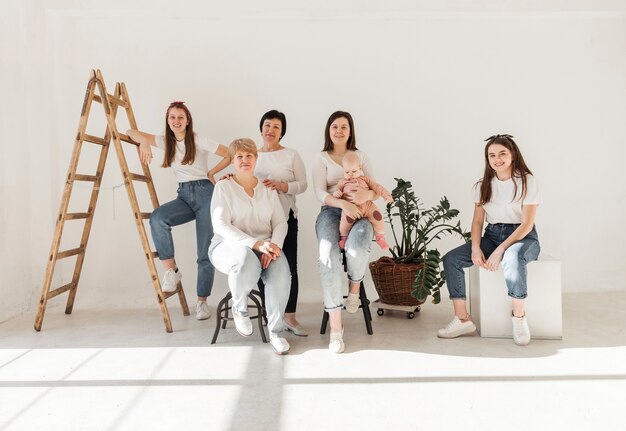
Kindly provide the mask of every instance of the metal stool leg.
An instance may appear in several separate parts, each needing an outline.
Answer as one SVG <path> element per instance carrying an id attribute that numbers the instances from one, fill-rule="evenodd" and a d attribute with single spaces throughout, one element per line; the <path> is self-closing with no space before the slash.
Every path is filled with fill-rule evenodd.
<path id="1" fill-rule="evenodd" d="M 360 294 L 361 306 L 366 326 L 367 332 L 369 335 L 373 335 L 373 331 L 371 322 L 372 320 L 371 314 L 369 306 L 370 302 L 366 295 L 366 294 L 363 282 L 361 282 L 360 287 Z"/>
<path id="2" fill-rule="evenodd" d="M 371 321 L 372 321 L 371 312 L 369 306 L 370 302 L 366 295 L 366 294 L 363 282 L 361 282 L 360 287 L 359 295 L 361 304 L 360 307 L 362 309 L 364 320 L 366 326 L 366 330 L 369 335 L 373 335 L 373 331 Z M 329 315 L 327 311 L 324 311 L 321 325 L 320 330 L 320 334 L 325 334 L 328 325 Z"/>
<path id="3" fill-rule="evenodd" d="M 226 308 L 224 311 L 224 318 L 222 322 L 222 329 L 225 329 L 229 318 L 229 308 L 231 307 L 226 307 Z"/>
<path id="4" fill-rule="evenodd" d="M 320 334 L 325 334 L 326 332 L 328 322 L 329 318 L 329 314 L 328 312 L 324 310 L 323 315 L 323 317 L 320 330 Z"/>
<path id="5" fill-rule="evenodd" d="M 260 289 L 258 290 L 252 290 L 251 293 L 257 295 L 260 299 L 262 307 L 263 313 L 263 320 L 266 326 L 268 322 L 266 311 L 265 303 L 264 286 L 263 289 L 259 288 Z M 262 281 L 260 279 L 258 285 L 259 287 L 262 285 Z"/>
<path id="6" fill-rule="evenodd" d="M 366 295 L 363 281 L 360 282 L 359 296 L 361 304 L 360 307 L 362 310 L 366 327 L 367 332 L 369 335 L 373 335 L 373 331 L 371 322 L 372 320 L 371 314 L 369 306 L 370 302 Z M 320 334 L 325 334 L 326 332 L 329 316 L 328 312 L 324 311 L 321 325 L 320 330 Z M 347 264 L 346 259 L 345 252 L 346 251 L 342 250 L 342 263 L 344 268 L 344 272 L 347 272 Z M 342 297 L 345 299 L 347 296 Z"/>
<path id="7" fill-rule="evenodd" d="M 219 334 L 220 329 L 225 329 L 228 321 L 234 319 L 229 316 L 229 310 L 231 310 L 229 303 L 232 299 L 232 293 L 229 291 L 221 301 L 217 304 L 216 319 L 216 328 L 212 339 L 211 344 L 215 344 Z M 263 326 L 263 320 L 266 319 L 266 315 L 264 299 L 258 290 L 252 290 L 248 296 L 248 298 L 254 303 L 250 306 L 257 309 L 257 315 L 250 317 L 258 319 L 259 323 L 259 329 L 262 340 L 266 344 L 268 341 Z"/>
<path id="8" fill-rule="evenodd" d="M 264 306 L 262 306 L 260 301 L 256 298 L 257 292 L 253 291 L 249 294 L 249 298 L 253 301 L 257 309 L 257 316 L 258 324 L 260 333 L 263 343 L 267 343 L 267 339 L 264 331 L 263 324 L 264 310 Z"/>
<path id="9" fill-rule="evenodd" d="M 222 322 L 222 313 L 225 313 L 227 319 L 228 307 L 228 303 L 232 297 L 232 295 L 229 291 L 228 293 L 218 304 L 216 314 L 216 326 L 214 334 L 212 339 L 211 344 L 215 344 L 219 333 Z M 224 319 L 222 329 L 225 328 L 227 320 Z"/>

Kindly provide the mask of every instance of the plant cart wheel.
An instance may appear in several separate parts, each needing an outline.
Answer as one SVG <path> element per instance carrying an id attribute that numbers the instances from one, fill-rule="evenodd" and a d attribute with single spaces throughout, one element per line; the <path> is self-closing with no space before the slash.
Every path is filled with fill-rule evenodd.
<path id="1" fill-rule="evenodd" d="M 383 316 L 384 314 L 384 310 L 379 308 L 377 311 L 377 313 L 379 316 Z"/>
<path id="2" fill-rule="evenodd" d="M 409 319 L 413 319 L 415 317 L 415 313 L 413 312 L 407 312 L 407 318 Z"/>
<path id="3" fill-rule="evenodd" d="M 418 312 L 421 310 L 421 306 L 417 306 L 415 310 L 413 311 Z"/>

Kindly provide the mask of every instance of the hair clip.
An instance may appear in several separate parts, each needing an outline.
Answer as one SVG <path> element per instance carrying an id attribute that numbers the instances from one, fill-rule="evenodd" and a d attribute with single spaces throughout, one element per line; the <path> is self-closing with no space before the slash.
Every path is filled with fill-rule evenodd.
<path id="1" fill-rule="evenodd" d="M 489 141 L 494 140 L 498 138 L 504 138 L 510 140 L 514 137 L 513 136 L 508 134 L 496 134 L 498 135 L 493 135 L 483 141 Z"/>

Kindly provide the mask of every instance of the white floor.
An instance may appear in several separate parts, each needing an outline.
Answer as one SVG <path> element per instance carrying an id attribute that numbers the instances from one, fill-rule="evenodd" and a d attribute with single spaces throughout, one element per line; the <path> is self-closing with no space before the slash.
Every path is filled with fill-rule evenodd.
<path id="1" fill-rule="evenodd" d="M 471 336 L 453 340 L 437 340 L 436 329 L 450 320 L 451 306 L 447 301 L 437 306 L 427 303 L 412 321 L 402 312 L 373 315 L 374 335 L 366 335 L 362 314 L 346 315 L 346 354 L 332 355 L 327 352 L 328 337 L 319 334 L 321 311 L 319 304 L 301 304 L 299 311 L 302 323 L 311 331 L 309 338 L 288 337 L 293 346 L 289 356 L 276 356 L 268 344 L 262 344 L 258 332 L 248 339 L 238 335 L 231 325 L 221 333 L 216 345 L 209 345 L 216 318 L 201 322 L 183 315 L 173 301 L 169 303 L 175 332 L 164 332 L 158 308 L 119 310 L 81 309 L 78 303 L 72 316 L 63 314 L 62 300 L 48 308 L 41 333 L 32 330 L 34 315 L 26 315 L 0 324 L 0 430 L 155 430 L 194 429 L 217 430 L 454 430 L 603 430 L 624 429 L 622 415 L 626 388 L 626 333 L 623 329 L 626 315 L 626 292 L 564 295 L 564 340 L 534 340 L 528 347 L 518 347 L 510 340 Z"/>

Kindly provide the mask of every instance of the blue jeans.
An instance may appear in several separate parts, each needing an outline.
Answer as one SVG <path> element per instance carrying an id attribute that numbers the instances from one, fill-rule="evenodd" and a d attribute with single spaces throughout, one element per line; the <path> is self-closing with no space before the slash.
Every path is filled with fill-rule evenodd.
<path id="1" fill-rule="evenodd" d="M 246 313 L 248 308 L 247 298 L 251 290 L 256 287 L 259 278 L 263 281 L 265 288 L 265 303 L 268 321 L 267 325 L 271 335 L 278 335 L 284 330 L 283 315 L 289 295 L 291 277 L 288 263 L 284 253 L 270 264 L 267 269 L 262 269 L 259 257 L 261 253 L 255 251 L 247 247 L 231 241 L 226 240 L 218 243 L 212 243 L 209 252 L 211 260 L 217 269 L 228 276 L 228 282 L 233 300 L 233 309 L 239 313 Z"/>
<path id="2" fill-rule="evenodd" d="M 521 240 L 513 244 L 505 251 L 501 263 L 509 297 L 516 299 L 523 299 L 527 297 L 527 263 L 538 259 L 540 247 L 535 227 Z M 465 280 L 463 268 L 469 267 L 473 265 L 471 258 L 471 241 L 448 252 L 443 258 L 443 263 L 447 287 L 451 299 L 466 299 L 466 292 Z M 487 259 L 498 246 L 508 238 L 519 225 L 515 224 L 500 224 L 488 224 L 481 240 L 480 247 Z"/>
<path id="3" fill-rule="evenodd" d="M 171 232 L 171 228 L 191 221 L 196 219 L 197 259 L 197 296 L 206 297 L 210 295 L 212 289 L 214 277 L 214 268 L 208 257 L 208 249 L 213 233 L 210 210 L 211 199 L 214 186 L 208 179 L 180 183 L 176 199 L 160 206 L 152 212 L 150 219 L 151 232 L 154 244 L 160 260 L 174 259 L 174 245 Z"/>
<path id="4" fill-rule="evenodd" d="M 316 233 L 318 241 L 319 253 L 318 267 L 323 289 L 325 311 L 332 311 L 343 307 L 343 294 L 345 289 L 341 251 L 338 245 L 340 239 L 339 226 L 341 215 L 341 209 L 323 205 L 316 221 Z M 355 222 L 351 229 L 346 242 L 345 249 L 347 268 L 347 274 L 350 281 L 359 282 L 364 278 L 369 259 L 373 235 L 373 229 L 371 223 L 364 217 Z"/>

